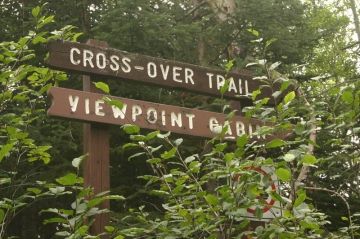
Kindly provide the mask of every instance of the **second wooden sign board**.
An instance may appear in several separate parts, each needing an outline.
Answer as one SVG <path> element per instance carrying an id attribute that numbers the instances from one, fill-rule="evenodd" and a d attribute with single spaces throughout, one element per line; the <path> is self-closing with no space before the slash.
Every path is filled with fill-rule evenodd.
<path id="1" fill-rule="evenodd" d="M 160 104 L 100 94 L 61 88 L 52 87 L 48 93 L 52 99 L 52 104 L 48 111 L 48 115 L 85 121 L 116 125 L 135 124 L 142 128 L 173 132 L 181 134 L 210 138 L 214 137 L 222 131 L 223 127 L 227 125 L 227 130 L 225 135 L 225 139 L 234 140 L 239 136 L 246 134 L 251 138 L 261 140 L 269 140 L 269 138 L 261 137 L 254 134 L 256 130 L 265 124 L 260 120 L 237 116 L 227 120 L 227 116 L 224 114 L 175 106 Z M 121 106 L 111 105 L 105 101 L 113 100 L 120 102 Z M 284 135 L 276 135 L 281 138 Z M 276 137 L 272 135 L 270 138 Z"/>

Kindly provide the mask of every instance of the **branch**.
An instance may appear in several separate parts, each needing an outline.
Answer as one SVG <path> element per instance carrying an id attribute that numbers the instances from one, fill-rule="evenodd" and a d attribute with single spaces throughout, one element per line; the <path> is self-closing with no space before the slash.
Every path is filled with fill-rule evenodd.
<path id="1" fill-rule="evenodd" d="M 309 142 L 308 147 L 307 154 L 312 155 L 314 154 L 314 144 L 316 141 L 316 135 L 317 137 L 316 128 L 316 117 L 314 109 L 307 99 L 306 98 L 300 87 L 299 86 L 296 90 L 298 96 L 302 97 L 305 103 L 305 104 L 310 111 L 310 129 Z M 309 166 L 303 165 L 298 176 L 296 180 L 292 182 L 291 188 L 290 191 L 290 202 L 284 207 L 287 209 L 291 209 L 292 206 L 295 199 L 296 192 L 301 184 L 302 182 L 306 180 L 310 169 Z"/>
<path id="2" fill-rule="evenodd" d="M 339 193 L 333 190 L 328 189 L 326 188 L 308 187 L 304 187 L 304 189 L 318 191 L 322 191 L 330 193 L 339 197 L 344 203 L 346 205 L 348 217 L 349 219 L 349 226 L 348 226 L 350 233 L 351 238 L 353 239 L 355 238 L 354 235 L 352 227 L 352 223 L 351 212 L 349 204 L 345 198 Z"/>
<path id="3" fill-rule="evenodd" d="M 299 96 L 300 96 L 304 99 L 305 103 L 305 104 L 310 110 L 310 115 L 311 113 L 310 120 L 310 130 L 309 141 L 308 147 L 307 154 L 313 155 L 314 153 L 314 144 L 316 141 L 317 134 L 316 129 L 316 116 L 314 110 L 314 109 L 304 95 L 300 88 L 297 88 L 297 92 Z M 296 180 L 295 187 L 295 191 L 297 191 L 297 189 L 302 181 L 306 180 L 308 172 L 309 172 L 309 166 L 303 165 L 299 174 Z"/>
<path id="4" fill-rule="evenodd" d="M 360 40 L 358 41 L 357 41 L 349 45 L 342 48 L 341 50 L 346 50 L 354 47 L 359 44 L 360 47 Z"/>

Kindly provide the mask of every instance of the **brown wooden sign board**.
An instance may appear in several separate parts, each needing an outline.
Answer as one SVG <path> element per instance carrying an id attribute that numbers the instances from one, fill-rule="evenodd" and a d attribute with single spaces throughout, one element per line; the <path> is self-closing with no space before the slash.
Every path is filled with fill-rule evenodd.
<path id="1" fill-rule="evenodd" d="M 49 43 L 48 48 L 50 53 L 46 63 L 51 66 L 61 70 L 69 70 L 86 74 L 92 74 L 141 82 L 147 84 L 151 84 L 173 89 L 180 89 L 192 92 L 219 97 L 221 96 L 219 90 L 225 82 L 225 78 L 229 80 L 229 85 L 228 90 L 223 96 L 229 99 L 235 99 L 244 101 L 250 101 L 251 93 L 255 90 L 261 88 L 262 93 L 259 97 L 269 97 L 272 104 L 272 90 L 261 81 L 252 79 L 251 74 L 245 71 L 238 73 L 232 73 L 226 74 L 226 72 L 195 65 L 169 60 L 125 52 L 111 48 L 64 41 L 55 41 Z"/>
<path id="2" fill-rule="evenodd" d="M 52 87 L 48 93 L 52 100 L 52 104 L 48 111 L 48 115 L 74 119 L 83 121 L 117 125 L 134 124 L 142 128 L 165 131 L 170 131 L 176 133 L 208 138 L 212 138 L 218 134 L 226 123 L 226 115 L 224 114 L 175 106 L 161 104 L 106 95 L 56 87 Z M 225 139 L 233 140 L 238 136 L 246 134 L 251 138 L 265 140 L 253 134 L 260 127 L 264 125 L 262 121 L 239 116 L 234 116 L 228 123 L 228 130 L 225 136 Z M 123 104 L 122 110 L 105 102 L 104 97 L 121 101 Z"/>

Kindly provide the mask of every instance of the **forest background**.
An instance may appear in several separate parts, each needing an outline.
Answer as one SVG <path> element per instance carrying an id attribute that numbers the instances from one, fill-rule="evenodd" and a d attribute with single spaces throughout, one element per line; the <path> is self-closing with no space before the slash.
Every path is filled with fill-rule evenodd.
<path id="1" fill-rule="evenodd" d="M 106 229 L 110 237 L 125 238 L 240 238 L 248 234 L 262 238 L 359 238 L 360 196 L 359 118 L 360 87 L 359 83 L 360 65 L 360 5 L 354 0 L 325 1 L 309 0 L 134 0 L 20 1 L 0 0 L 0 90 L 0 166 L 0 238 L 90 238 L 86 217 L 103 212 L 95 208 L 105 199 L 120 199 L 111 202 L 112 222 Z M 257 98 L 258 91 L 251 96 L 254 102 L 236 106 L 242 114 L 274 122 L 274 127 L 260 129 L 258 135 L 268 135 L 279 130 L 291 130 L 292 137 L 266 142 L 250 142 L 247 137 L 240 137 L 235 144 L 223 142 L 221 136 L 213 141 L 177 135 L 155 134 L 129 126 L 125 131 L 116 126 L 111 129 L 111 194 L 122 196 L 97 196 L 90 204 L 86 196 L 91 192 L 82 187 L 81 170 L 79 164 L 82 159 L 82 123 L 46 117 L 46 109 L 50 106 L 45 92 L 53 85 L 81 90 L 80 76 L 51 70 L 45 66 L 46 42 L 57 39 L 75 40 L 100 39 L 116 49 L 232 71 L 246 69 L 269 84 L 280 81 L 285 91 L 289 84 L 294 88 L 274 107 L 266 106 L 267 100 Z M 229 113 L 226 100 L 122 81 L 101 78 L 110 87 L 112 95 L 161 103 Z M 245 171 L 250 166 L 273 166 L 282 186 L 280 195 L 274 192 L 271 196 L 286 207 L 283 216 L 262 227 L 251 230 L 247 227 L 249 222 L 240 216 L 236 208 L 263 207 L 263 202 L 255 199 L 265 192 L 263 179 Z M 243 175 L 244 185 L 236 185 L 231 182 L 234 174 Z M 257 217 L 262 218 L 261 210 L 257 210 Z M 78 209 L 82 202 L 87 209 Z M 239 191 L 229 193 L 234 188 Z"/>

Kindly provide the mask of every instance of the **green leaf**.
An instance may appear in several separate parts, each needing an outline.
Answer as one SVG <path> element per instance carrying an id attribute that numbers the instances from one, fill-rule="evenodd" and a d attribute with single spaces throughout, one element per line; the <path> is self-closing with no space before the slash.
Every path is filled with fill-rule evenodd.
<path id="1" fill-rule="evenodd" d="M 290 162 L 294 160 L 296 157 L 294 154 L 288 153 L 284 155 L 284 159 L 286 162 Z"/>
<path id="2" fill-rule="evenodd" d="M 9 178 L 0 178 L 0 185 L 6 184 L 11 182 L 11 178 L 7 177 Z"/>
<path id="3" fill-rule="evenodd" d="M 252 100 L 255 101 L 255 100 L 257 97 L 257 96 L 261 94 L 261 90 L 259 89 L 258 89 L 252 92 Z"/>
<path id="4" fill-rule="evenodd" d="M 195 155 L 192 155 L 190 156 L 186 158 L 185 158 L 184 162 L 187 163 L 189 163 L 195 160 L 196 159 Z"/>
<path id="5" fill-rule="evenodd" d="M 261 208 L 257 207 L 256 206 L 255 213 L 256 218 L 261 219 L 263 218 L 263 210 Z"/>
<path id="6" fill-rule="evenodd" d="M 79 169 L 80 165 L 84 159 L 85 159 L 87 155 L 82 155 L 82 156 L 75 158 L 72 160 L 72 166 L 78 169 Z"/>
<path id="7" fill-rule="evenodd" d="M 312 155 L 306 154 L 302 159 L 302 163 L 307 166 L 313 166 L 317 161 L 317 159 Z"/>
<path id="8" fill-rule="evenodd" d="M 224 85 L 221 86 L 220 91 L 221 95 L 223 95 L 229 88 L 230 81 L 228 78 L 226 81 L 225 79 Z"/>
<path id="9" fill-rule="evenodd" d="M 4 209 L 0 209 L 0 224 L 2 224 L 5 216 L 5 214 L 3 210 Z"/>
<path id="10" fill-rule="evenodd" d="M 87 233 L 89 229 L 89 226 L 85 225 L 82 226 L 78 229 L 77 229 L 75 233 L 80 235 L 81 236 L 86 236 Z"/>
<path id="11" fill-rule="evenodd" d="M 139 147 L 139 145 L 134 143 L 128 143 L 122 146 L 123 151 L 124 150 L 129 149 L 127 148 L 132 148 Z"/>
<path id="12" fill-rule="evenodd" d="M 283 146 L 286 143 L 283 140 L 279 139 L 275 139 L 273 140 L 268 143 L 267 143 L 265 147 L 269 149 L 271 148 L 275 148 Z"/>
<path id="13" fill-rule="evenodd" d="M 110 88 L 109 87 L 106 83 L 102 82 L 95 82 L 94 84 L 96 88 L 97 88 L 108 94 L 110 92 Z"/>
<path id="14" fill-rule="evenodd" d="M 174 147 L 171 149 L 172 150 L 166 151 L 162 154 L 161 153 L 161 158 L 165 159 L 169 159 L 174 157 L 177 151 L 176 147 Z"/>
<path id="15" fill-rule="evenodd" d="M 11 150 L 13 149 L 14 145 L 15 144 L 10 143 L 12 144 L 7 144 L 2 146 L 0 150 L 0 163 L 4 158 L 4 157 L 8 155 Z"/>
<path id="16" fill-rule="evenodd" d="M 225 65 L 225 69 L 227 73 L 228 72 L 233 68 L 234 64 L 234 60 L 232 60 L 228 61 Z"/>
<path id="17" fill-rule="evenodd" d="M 281 180 L 287 182 L 291 180 L 291 173 L 289 169 L 283 168 L 278 168 L 275 172 L 276 176 Z"/>
<path id="18" fill-rule="evenodd" d="M 272 64 L 269 68 L 270 71 L 275 69 L 282 63 L 280 62 L 276 62 Z"/>
<path id="19" fill-rule="evenodd" d="M 137 157 L 145 154 L 145 152 L 141 152 L 137 153 L 133 155 L 132 155 L 128 158 L 128 162 L 129 161 Z"/>
<path id="20" fill-rule="evenodd" d="M 38 18 L 41 8 L 38 6 L 32 9 L 32 16 L 36 18 L 37 16 Z"/>
<path id="21" fill-rule="evenodd" d="M 125 133 L 130 134 L 130 135 L 139 133 L 140 129 L 140 127 L 136 125 L 128 124 L 123 125 L 122 127 L 125 132 Z"/>
<path id="22" fill-rule="evenodd" d="M 283 81 L 280 88 L 280 92 L 282 92 L 288 88 L 290 84 L 290 81 L 288 80 L 284 81 Z"/>
<path id="23" fill-rule="evenodd" d="M 143 135 L 130 135 L 130 139 L 134 141 L 146 141 L 146 137 Z"/>
<path id="24" fill-rule="evenodd" d="M 27 188 L 26 190 L 29 192 L 31 192 L 35 194 L 36 195 L 40 194 L 41 192 L 42 191 L 38 188 Z"/>
<path id="25" fill-rule="evenodd" d="M 220 144 L 216 144 L 215 147 L 215 151 L 218 152 L 223 152 L 227 146 L 229 144 L 225 143 L 218 143 Z"/>
<path id="26" fill-rule="evenodd" d="M 348 104 L 352 104 L 354 99 L 353 94 L 351 90 L 347 90 L 343 92 L 341 97 L 344 102 Z"/>
<path id="27" fill-rule="evenodd" d="M 35 45 L 39 43 L 46 43 L 47 41 L 47 39 L 39 35 L 35 37 L 32 41 L 33 44 Z"/>
<path id="28" fill-rule="evenodd" d="M 161 163 L 162 159 L 158 158 L 152 158 L 145 161 L 151 164 L 156 164 Z"/>
<path id="29" fill-rule="evenodd" d="M 87 204 L 88 208 L 92 208 L 102 203 L 105 199 L 102 197 L 96 197 L 98 198 L 94 198 L 90 200 L 89 200 Z"/>
<path id="30" fill-rule="evenodd" d="M 149 133 L 146 135 L 146 137 L 145 141 L 148 141 L 156 137 L 158 137 L 156 136 L 160 134 L 160 132 L 158 131 L 154 131 Z"/>
<path id="31" fill-rule="evenodd" d="M 198 161 L 193 161 L 189 164 L 189 168 L 192 172 L 197 173 L 200 171 L 201 163 Z"/>
<path id="32" fill-rule="evenodd" d="M 235 158 L 235 154 L 233 153 L 226 153 L 224 157 L 224 159 L 226 162 L 230 162 L 231 161 Z"/>
<path id="33" fill-rule="evenodd" d="M 207 194 L 205 197 L 205 199 L 210 205 L 215 206 L 219 204 L 219 200 L 218 200 L 217 196 L 216 196 L 212 194 Z"/>
<path id="34" fill-rule="evenodd" d="M 296 95 L 294 91 L 292 91 L 288 93 L 284 98 L 284 103 L 286 104 L 290 102 L 294 99 Z"/>
<path id="35" fill-rule="evenodd" d="M 82 178 L 77 176 L 76 174 L 72 173 L 68 173 L 68 174 L 64 176 L 57 179 L 56 180 L 58 183 L 64 186 L 71 186 L 77 184 L 83 183 L 83 179 Z"/>
<path id="36" fill-rule="evenodd" d="M 43 224 L 46 225 L 52 223 L 67 223 L 67 220 L 63 218 L 57 217 L 53 217 L 55 218 L 45 219 L 43 222 Z"/>
<path id="37" fill-rule="evenodd" d="M 182 138 L 179 138 L 175 140 L 174 143 L 176 146 L 182 145 L 180 144 L 184 141 L 183 140 Z"/>
<path id="38" fill-rule="evenodd" d="M 124 239 L 125 237 L 121 235 L 119 235 L 114 238 L 115 239 Z"/>
<path id="39" fill-rule="evenodd" d="M 270 194 L 273 199 L 275 199 L 280 202 L 284 202 L 284 199 L 275 191 L 271 191 L 271 193 Z"/>
<path id="40" fill-rule="evenodd" d="M 265 45 L 265 49 L 269 47 L 271 45 L 273 45 L 271 44 L 275 42 L 279 39 L 275 38 L 271 38 L 270 40 L 266 41 Z"/>
<path id="41" fill-rule="evenodd" d="M 110 105 L 113 106 L 114 106 L 120 109 L 120 110 L 123 109 L 124 105 L 124 103 L 119 100 L 110 98 L 108 97 L 103 97 L 104 102 L 105 102 Z"/>
<path id="42" fill-rule="evenodd" d="M 112 226 L 105 226 L 105 230 L 110 233 L 114 232 L 115 228 Z"/>
<path id="43" fill-rule="evenodd" d="M 242 148 L 246 147 L 245 146 L 248 142 L 248 136 L 245 134 L 237 138 L 236 143 L 237 147 Z"/>
<path id="44" fill-rule="evenodd" d="M 259 32 L 257 30 L 253 29 L 247 29 L 248 32 L 257 37 L 259 37 Z"/>
<path id="45" fill-rule="evenodd" d="M 301 189 L 296 192 L 297 196 L 295 201 L 294 203 L 294 207 L 298 207 L 299 206 L 304 202 L 306 198 L 306 194 L 305 190 Z"/>
<path id="46" fill-rule="evenodd" d="M 157 137 L 161 139 L 168 138 L 170 136 L 171 132 L 170 131 L 164 134 L 162 134 L 158 133 L 157 136 Z"/>

